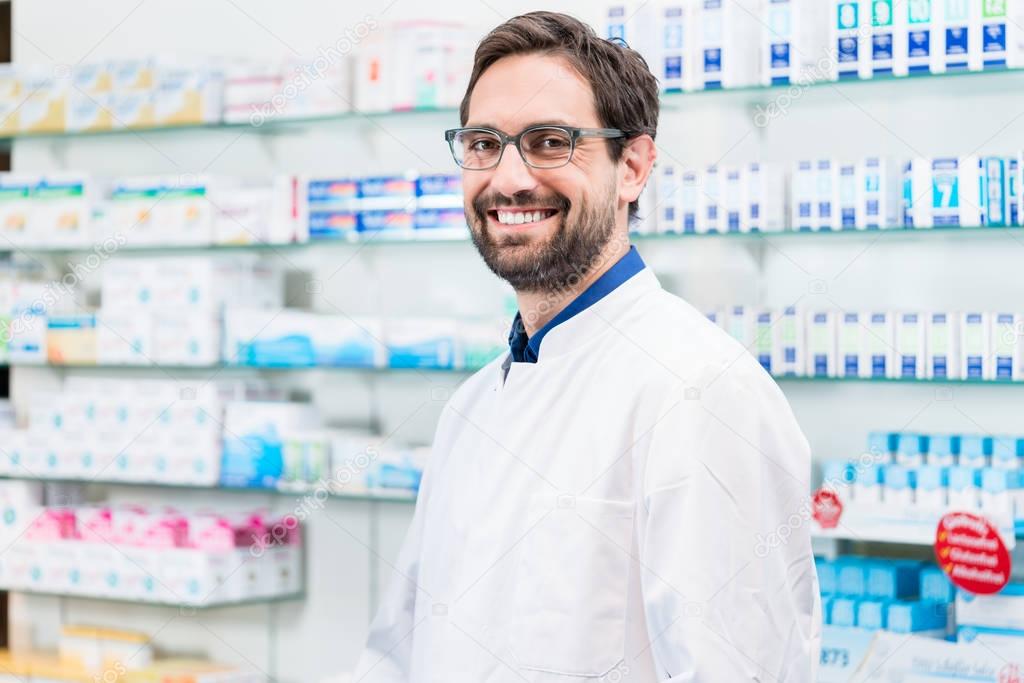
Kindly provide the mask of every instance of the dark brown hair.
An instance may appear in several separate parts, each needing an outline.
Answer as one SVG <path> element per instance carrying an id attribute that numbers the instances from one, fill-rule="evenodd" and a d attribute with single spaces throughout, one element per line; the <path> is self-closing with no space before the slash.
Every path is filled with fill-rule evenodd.
<path id="1" fill-rule="evenodd" d="M 475 53 L 473 69 L 460 109 L 462 126 L 467 123 L 470 98 L 480 76 L 492 65 L 503 57 L 526 54 L 562 56 L 589 85 L 593 94 L 597 115 L 603 127 L 618 128 L 631 137 L 647 134 L 655 138 L 659 113 L 659 85 L 640 53 L 623 44 L 600 38 L 590 26 L 566 14 L 538 11 L 517 16 L 498 26 L 483 38 Z M 621 139 L 608 140 L 608 148 L 613 162 L 621 157 L 626 141 Z M 634 200 L 629 207 L 630 218 L 634 218 L 639 208 Z"/>

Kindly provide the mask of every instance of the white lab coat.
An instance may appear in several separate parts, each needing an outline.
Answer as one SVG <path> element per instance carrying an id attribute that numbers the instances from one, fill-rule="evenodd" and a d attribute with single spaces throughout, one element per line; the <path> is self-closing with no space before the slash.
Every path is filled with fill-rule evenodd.
<path id="1" fill-rule="evenodd" d="M 809 448 L 779 388 L 745 350 L 691 306 L 664 291 L 647 268 L 545 335 L 537 364 L 512 363 L 505 381 L 500 358 L 463 383 L 443 412 L 411 528 L 395 568 L 403 577 L 392 584 L 374 623 L 353 681 L 392 683 L 592 682 L 813 683 L 819 654 L 821 610 L 806 513 L 810 472 Z"/>

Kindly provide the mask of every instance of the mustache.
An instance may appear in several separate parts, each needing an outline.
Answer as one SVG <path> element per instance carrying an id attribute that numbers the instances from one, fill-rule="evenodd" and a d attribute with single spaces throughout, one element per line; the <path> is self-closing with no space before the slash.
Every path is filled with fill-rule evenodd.
<path id="1" fill-rule="evenodd" d="M 545 197 L 532 193 L 518 193 L 511 197 L 498 193 L 481 194 L 473 200 L 472 205 L 479 218 L 483 221 L 488 210 L 511 207 L 530 207 L 541 206 L 559 210 L 564 216 L 571 207 L 571 202 L 563 195 L 555 194 Z"/>

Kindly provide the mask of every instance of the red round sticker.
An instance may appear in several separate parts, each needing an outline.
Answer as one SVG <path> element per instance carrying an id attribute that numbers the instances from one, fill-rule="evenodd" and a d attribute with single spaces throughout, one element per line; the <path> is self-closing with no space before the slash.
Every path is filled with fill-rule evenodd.
<path id="1" fill-rule="evenodd" d="M 824 488 L 820 488 L 814 495 L 812 501 L 813 516 L 822 529 L 831 529 L 837 527 L 842 511 L 842 503 L 834 491 Z"/>
<path id="2" fill-rule="evenodd" d="M 999 671 L 998 683 L 1020 683 L 1024 682 L 1024 675 L 1022 673 L 1019 665 L 1012 663 L 1008 663 Z"/>
<path id="3" fill-rule="evenodd" d="M 985 517 L 969 512 L 949 512 L 941 518 L 936 531 L 935 554 L 939 565 L 957 587 L 975 594 L 989 594 L 999 592 L 1008 582 L 1011 568 L 1010 555 L 999 532 Z"/>

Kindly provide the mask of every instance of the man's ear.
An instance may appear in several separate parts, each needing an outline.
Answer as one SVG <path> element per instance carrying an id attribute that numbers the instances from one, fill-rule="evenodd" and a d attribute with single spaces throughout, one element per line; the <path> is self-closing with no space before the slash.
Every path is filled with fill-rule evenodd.
<path id="1" fill-rule="evenodd" d="M 631 139 L 627 143 L 619 160 L 620 170 L 619 200 L 627 204 L 636 200 L 645 186 L 652 171 L 657 155 L 657 150 L 653 138 L 649 135 L 645 134 Z"/>

